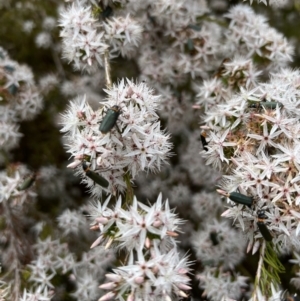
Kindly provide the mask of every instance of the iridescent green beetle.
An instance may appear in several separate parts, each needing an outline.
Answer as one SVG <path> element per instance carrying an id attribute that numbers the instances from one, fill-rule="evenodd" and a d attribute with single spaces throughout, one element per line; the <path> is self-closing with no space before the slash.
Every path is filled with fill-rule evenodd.
<path id="1" fill-rule="evenodd" d="M 101 123 L 99 127 L 99 131 L 104 134 L 108 133 L 111 129 L 115 126 L 119 116 L 121 113 L 121 109 L 118 105 L 114 105 L 109 109 L 108 110 Z"/>

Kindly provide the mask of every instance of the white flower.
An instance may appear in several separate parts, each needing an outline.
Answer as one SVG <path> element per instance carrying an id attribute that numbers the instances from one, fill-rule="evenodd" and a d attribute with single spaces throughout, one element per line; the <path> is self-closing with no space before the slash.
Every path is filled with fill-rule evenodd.
<path id="1" fill-rule="evenodd" d="M 67 209 L 57 218 L 58 222 L 58 225 L 61 230 L 63 235 L 67 235 L 71 233 L 77 234 L 80 230 L 81 227 L 86 224 L 85 221 L 84 216 L 76 211 L 72 211 L 68 209 Z"/>
<path id="2" fill-rule="evenodd" d="M 76 276 L 76 290 L 72 294 L 74 297 L 79 299 L 83 301 L 95 300 L 99 295 L 99 284 L 97 280 L 91 272 L 87 270 L 81 275 Z"/>
<path id="3" fill-rule="evenodd" d="M 228 163 L 228 159 L 224 155 L 224 149 L 227 147 L 235 146 L 237 144 L 234 142 L 226 142 L 225 140 L 227 136 L 229 133 L 230 129 L 227 129 L 227 130 L 223 132 L 211 133 L 211 140 L 210 145 L 214 145 L 207 150 L 209 151 L 202 151 L 202 153 L 206 153 L 206 155 L 215 158 L 215 157 L 220 158 L 220 160 L 225 162 Z"/>
<path id="4" fill-rule="evenodd" d="M 270 145 L 276 148 L 278 145 L 272 140 L 276 137 L 281 134 L 282 131 L 281 130 L 277 131 L 277 127 L 272 127 L 272 129 L 271 129 L 269 134 L 268 132 L 268 124 L 265 122 L 263 125 L 263 132 L 261 135 L 255 134 L 248 134 L 248 137 L 261 141 L 259 146 L 257 150 L 257 154 L 264 150 L 267 145 Z"/>
<path id="5" fill-rule="evenodd" d="M 44 49 L 50 48 L 53 42 L 51 37 L 50 33 L 46 32 L 40 32 L 36 37 L 35 41 L 36 45 L 40 48 L 46 48 Z"/>

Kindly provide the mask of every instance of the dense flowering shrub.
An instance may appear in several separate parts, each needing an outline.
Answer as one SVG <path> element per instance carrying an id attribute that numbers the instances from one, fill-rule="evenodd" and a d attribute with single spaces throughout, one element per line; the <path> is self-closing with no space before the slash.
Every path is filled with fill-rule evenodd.
<path id="1" fill-rule="evenodd" d="M 283 295 L 279 274 L 285 272 L 279 256 L 284 255 L 297 267 L 299 263 L 299 110 L 300 71 L 289 68 L 297 52 L 297 37 L 292 43 L 278 30 L 270 26 L 267 18 L 249 5 L 256 2 L 255 9 L 265 8 L 278 28 L 293 19 L 293 27 L 297 27 L 292 1 L 247 1 L 233 5 L 232 1 L 218 0 L 144 0 L 80 0 L 41 2 L 22 0 L 0 2 L 0 34 L 9 32 L 9 38 L 2 37 L 6 50 L 0 48 L 0 233 L 1 263 L 0 300 L 24 301 L 99 300 L 144 301 L 197 300 L 291 300 L 291 294 Z M 285 274 L 295 287 L 299 287 L 299 270 Z M 64 152 L 59 153 L 59 144 L 64 145 Z M 259 259 L 253 255 L 257 250 L 260 254 Z M 24 61 L 33 67 L 33 71 L 25 65 Z M 79 180 L 87 187 L 80 188 Z"/>

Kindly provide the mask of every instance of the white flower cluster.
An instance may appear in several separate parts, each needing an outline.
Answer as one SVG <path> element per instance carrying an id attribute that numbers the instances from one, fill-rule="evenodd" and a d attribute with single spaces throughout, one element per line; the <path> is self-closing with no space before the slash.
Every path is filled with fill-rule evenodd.
<path id="1" fill-rule="evenodd" d="M 262 83 L 255 88 L 249 91 L 242 90 L 241 94 L 236 94 L 224 104 L 217 105 L 215 109 L 206 113 L 206 119 L 207 149 L 202 152 L 208 163 L 221 167 L 226 173 L 222 186 L 223 190 L 222 194 L 227 195 L 234 192 L 251 197 L 251 202 L 246 205 L 239 205 L 227 210 L 223 215 L 234 219 L 247 234 L 251 247 L 254 241 L 261 239 L 262 235 L 258 230 L 257 222 L 259 217 L 259 211 L 264 210 L 263 219 L 273 237 L 273 242 L 282 250 L 292 247 L 300 248 L 298 236 L 300 232 L 299 192 L 300 180 L 299 174 L 300 170 L 299 144 L 300 130 L 299 120 L 300 112 L 299 102 L 300 96 L 300 71 L 285 69 L 273 75 L 269 83 Z"/>
<path id="2" fill-rule="evenodd" d="M 225 297 L 225 300 L 239 300 L 241 297 L 244 289 L 248 286 L 246 280 L 247 282 L 247 277 L 241 276 L 237 274 L 232 275 L 230 272 L 220 272 L 218 269 L 206 267 L 204 272 L 200 275 L 197 276 L 200 281 L 200 286 L 204 291 L 203 295 L 207 296 L 208 300 L 217 301 L 221 300 Z"/>
<path id="3" fill-rule="evenodd" d="M 108 19 L 106 23 L 104 23 L 105 32 L 106 32 L 105 36 L 107 40 L 110 44 L 112 48 L 111 52 L 117 54 L 121 53 L 122 56 L 131 58 L 135 53 L 136 55 L 136 50 L 141 43 L 142 39 L 142 28 L 138 22 L 133 19 L 127 14 L 126 18 L 122 17 Z"/>
<path id="4" fill-rule="evenodd" d="M 264 16 L 256 14 L 249 6 L 243 5 L 237 5 L 230 9 L 229 13 L 224 16 L 230 18 L 229 31 L 226 35 L 227 42 L 227 46 L 231 48 L 234 52 L 247 57 L 257 56 L 264 60 L 268 64 L 270 64 L 269 68 L 274 68 L 278 69 L 283 66 L 288 62 L 292 60 L 291 56 L 293 53 L 293 47 L 289 44 L 284 36 L 276 30 L 268 25 L 267 20 Z"/>
<path id="5" fill-rule="evenodd" d="M 76 288 L 74 295 L 81 300 L 86 301 L 97 298 L 99 295 L 99 279 L 104 278 L 104 274 L 107 266 L 111 264 L 114 259 L 111 251 L 102 249 L 100 252 L 91 251 L 87 253 L 83 253 L 80 261 L 77 261 L 74 255 L 70 251 L 67 244 L 63 244 L 58 240 L 52 240 L 49 236 L 47 239 L 38 241 L 38 242 L 34 247 L 37 253 L 36 259 L 26 266 L 30 269 L 30 276 L 29 281 L 33 283 L 34 293 L 25 291 L 24 292 L 23 299 L 27 301 L 31 295 L 36 296 L 43 296 L 45 299 L 40 300 L 49 300 L 45 297 L 53 294 L 54 287 L 51 281 L 57 274 L 64 274 L 71 273 L 70 280 L 73 280 Z"/>
<path id="6" fill-rule="evenodd" d="M 125 266 L 114 269 L 114 274 L 107 274 L 106 277 L 112 281 L 99 287 L 111 291 L 102 297 L 101 301 L 113 299 L 124 300 L 124 295 L 131 300 L 160 300 L 170 298 L 174 295 L 176 301 L 181 297 L 186 297 L 185 291 L 191 289 L 188 285 L 189 279 L 187 275 L 190 263 L 188 262 L 186 257 L 180 259 L 174 237 L 178 236 L 179 225 L 183 222 L 169 209 L 168 200 L 164 205 L 162 202 L 162 195 L 160 194 L 157 199 L 156 203 L 150 207 L 141 203 L 134 197 L 133 202 L 128 211 L 122 209 L 122 199 L 120 196 L 113 210 L 107 206 L 111 197 L 110 195 L 102 206 L 99 202 L 91 206 L 91 216 L 93 220 L 92 229 L 100 229 L 101 234 L 97 240 L 93 243 L 92 248 L 101 243 L 106 245 L 106 248 L 113 244 L 119 249 L 125 249 L 129 255 L 129 259 Z"/>
<path id="7" fill-rule="evenodd" d="M 131 57 L 136 51 L 141 41 L 142 27 L 133 19 L 129 16 L 109 19 L 101 24 L 97 19 L 95 14 L 93 14 L 91 6 L 84 6 L 84 3 L 74 3 L 67 7 L 61 14 L 59 23 L 62 28 L 60 35 L 63 39 L 63 52 L 66 59 L 73 63 L 75 68 L 79 70 L 86 70 L 90 72 L 97 70 L 97 65 L 103 66 L 103 57 L 106 52 L 110 51 L 112 57 L 115 53 L 120 54 L 125 57 Z"/>
<path id="8" fill-rule="evenodd" d="M 99 248 L 87 252 L 83 252 L 81 259 L 74 265 L 72 277 L 74 281 L 76 286 L 76 290 L 71 294 L 75 299 L 79 299 L 83 301 L 87 301 L 94 300 L 101 295 L 103 295 L 103 291 L 99 290 L 99 282 L 103 283 L 107 270 L 111 267 L 116 259 L 112 250 L 106 250 L 103 248 Z"/>
<path id="9" fill-rule="evenodd" d="M 93 247 L 104 241 L 108 248 L 112 242 L 116 242 L 118 248 L 125 248 L 129 253 L 133 250 L 142 250 L 145 246 L 149 247 L 153 245 L 165 251 L 172 246 L 177 245 L 173 237 L 178 235 L 175 232 L 183 221 L 179 220 L 169 207 L 168 202 L 164 205 L 162 203 L 162 195 L 160 194 L 155 203 L 151 208 L 139 202 L 134 197 L 133 204 L 128 212 L 122 209 L 122 197 L 120 196 L 113 210 L 107 207 L 111 197 L 110 195 L 103 204 L 99 202 L 93 205 L 91 215 L 94 220 L 92 228 L 99 228 L 101 232 L 101 236 L 94 242 Z"/>
<path id="10" fill-rule="evenodd" d="M 73 61 L 75 68 L 79 70 L 89 68 L 96 62 L 101 66 L 103 65 L 103 56 L 108 47 L 103 38 L 104 32 L 97 32 L 98 25 L 96 18 L 93 17 L 91 7 L 86 7 L 79 5 L 73 3 L 71 7 L 70 5 L 66 10 L 61 13 L 61 18 L 59 23 L 62 28 L 60 35 L 63 39 L 63 49 L 64 57 L 70 61 Z"/>
<path id="11" fill-rule="evenodd" d="M 105 102 L 106 107 L 94 112 L 90 106 L 85 102 L 85 98 L 79 98 L 71 104 L 69 111 L 63 115 L 63 132 L 67 132 L 67 142 L 69 151 L 76 160 L 71 166 L 77 166 L 84 161 L 89 165 L 89 172 L 96 174 L 107 181 L 108 190 L 114 193 L 117 191 L 123 191 L 126 186 L 123 174 L 130 173 L 133 180 L 139 171 L 146 170 L 156 171 L 160 169 L 161 163 L 165 161 L 169 155 L 171 147 L 169 140 L 169 135 L 165 134 L 160 128 L 160 123 L 155 112 L 158 106 L 159 96 L 155 96 L 145 83 L 135 84 L 128 80 L 126 82 L 122 80 L 118 85 L 114 85 L 110 90 L 107 90 L 108 96 L 107 102 Z M 76 169 L 80 175 L 85 178 L 85 181 L 94 195 L 100 195 L 103 187 L 95 185 L 95 181 L 80 167 Z M 109 131 L 100 132 L 99 125 L 106 118 L 117 118 L 115 126 Z"/>
<path id="12" fill-rule="evenodd" d="M 51 283 L 51 279 L 56 275 L 55 270 L 61 267 L 63 274 L 73 269 L 75 262 L 73 255 L 68 252 L 67 244 L 61 244 L 59 240 L 53 240 L 49 237 L 44 240 L 39 240 L 37 244 L 34 246 L 38 254 L 35 260 L 34 260 L 27 266 L 30 270 L 30 276 L 29 280 L 33 282 L 37 286 L 41 286 L 41 290 L 52 288 L 54 288 L 53 284 Z"/>
<path id="13" fill-rule="evenodd" d="M 160 84 L 170 84 L 177 86 L 184 83 L 191 77 L 194 79 L 198 77 L 207 77 L 207 72 L 215 69 L 218 63 L 217 54 L 221 52 L 219 45 L 222 32 L 219 26 L 213 23 L 204 22 L 201 27 L 188 23 L 183 27 L 177 28 L 171 27 L 169 31 L 166 31 L 160 27 L 154 26 L 148 29 L 148 34 L 146 38 L 147 43 L 143 43 L 141 54 L 138 61 L 143 77 L 157 86 Z M 162 42 L 156 50 L 155 39 L 152 35 L 151 31 L 157 31 L 162 29 L 167 36 L 166 40 L 162 39 Z M 170 48 L 169 39 L 173 41 L 172 46 Z M 155 14 L 155 10 L 150 13 Z M 167 22 L 164 26 L 168 26 Z M 184 51 L 187 47 L 188 51 Z"/>
<path id="14" fill-rule="evenodd" d="M 205 0 L 159 0 L 157 1 L 153 1 L 151 9 L 151 14 L 160 25 L 166 26 L 167 30 L 175 31 L 180 31 L 189 25 L 195 24 L 198 18 L 202 16 L 209 11 Z"/>
<path id="15" fill-rule="evenodd" d="M 19 131 L 18 122 L 31 119 L 42 109 L 43 103 L 33 79 L 33 75 L 30 69 L 24 65 L 20 65 L 16 62 L 10 59 L 6 51 L 0 47 L 0 81 L 1 79 L 0 90 L 0 148 L 6 151 L 10 150 L 18 145 L 19 140 L 22 135 Z"/>
<path id="16" fill-rule="evenodd" d="M 210 79 L 204 80 L 202 84 L 199 88 L 199 92 L 197 95 L 198 100 L 196 104 L 204 108 L 205 113 L 211 111 L 209 110 L 214 110 L 214 106 L 224 102 L 228 99 L 233 95 L 235 90 L 242 86 L 249 88 L 253 87 L 257 83 L 260 72 L 255 70 L 255 68 L 251 59 L 247 59 L 240 56 L 235 57 L 231 60 L 228 59 L 224 60 L 220 67 L 217 75 Z"/>

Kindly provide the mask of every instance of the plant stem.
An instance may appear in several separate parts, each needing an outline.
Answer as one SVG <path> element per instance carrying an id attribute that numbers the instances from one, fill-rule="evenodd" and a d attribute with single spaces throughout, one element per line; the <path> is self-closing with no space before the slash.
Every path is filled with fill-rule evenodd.
<path id="1" fill-rule="evenodd" d="M 2 201 L 3 216 L 5 216 L 6 226 L 5 232 L 7 233 L 8 241 L 8 246 L 6 249 L 8 261 L 6 266 L 7 270 L 6 275 L 13 274 L 13 279 L 12 283 L 14 283 L 11 294 L 10 301 L 16 301 L 20 299 L 21 293 L 21 271 L 22 263 L 30 262 L 32 258 L 32 250 L 29 243 L 24 240 L 24 236 L 22 224 L 21 220 L 19 218 L 19 214 L 14 214 L 13 210 L 10 206 L 12 200 Z"/>
<path id="2" fill-rule="evenodd" d="M 131 176 L 129 172 L 126 172 L 123 177 L 127 187 L 126 192 L 125 203 L 122 205 L 125 206 L 125 205 L 129 206 L 131 205 L 133 201 L 134 193 L 131 183 Z"/>
<path id="3" fill-rule="evenodd" d="M 261 272 L 262 270 L 265 253 L 266 247 L 266 242 L 264 239 L 260 250 L 260 256 L 258 265 L 255 280 L 254 287 L 254 291 L 252 295 L 252 301 L 257 301 L 257 291 L 259 284 L 259 283 L 261 276 Z"/>
<path id="4" fill-rule="evenodd" d="M 64 69 L 59 56 L 57 53 L 57 50 L 52 45 L 51 50 L 52 58 L 53 58 L 55 65 L 59 75 L 62 79 L 65 79 L 66 77 Z"/>
<path id="5" fill-rule="evenodd" d="M 104 55 L 104 62 L 105 72 L 106 86 L 108 89 L 112 87 L 111 74 L 111 70 L 109 60 L 109 53 L 107 50 Z"/>

